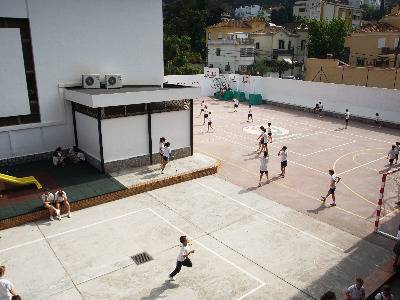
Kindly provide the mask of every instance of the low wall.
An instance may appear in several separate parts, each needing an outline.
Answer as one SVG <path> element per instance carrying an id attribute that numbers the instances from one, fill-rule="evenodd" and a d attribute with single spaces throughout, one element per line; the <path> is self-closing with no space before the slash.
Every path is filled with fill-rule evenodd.
<path id="1" fill-rule="evenodd" d="M 389 122 L 395 124 L 399 124 L 400 108 L 400 90 L 348 85 L 305 81 L 253 76 L 250 79 L 250 83 L 243 83 L 243 76 L 240 76 L 239 85 L 238 89 L 246 94 L 247 100 L 250 93 L 254 93 L 261 94 L 263 99 L 270 101 L 314 108 L 316 103 L 321 101 L 325 110 L 344 115 L 346 107 L 352 116 L 358 116 L 365 119 L 372 120 L 375 118 L 375 113 L 379 113 L 380 117 L 383 121 Z M 177 76 L 171 75 L 164 78 L 170 83 L 178 83 L 190 85 L 193 81 L 196 86 L 202 87 L 202 96 L 213 96 L 215 91 L 215 81 L 202 75 L 181 75 Z M 224 82 L 228 82 L 233 91 L 237 89 L 237 83 L 229 83 L 227 79 L 228 75 L 222 74 L 220 79 Z"/>

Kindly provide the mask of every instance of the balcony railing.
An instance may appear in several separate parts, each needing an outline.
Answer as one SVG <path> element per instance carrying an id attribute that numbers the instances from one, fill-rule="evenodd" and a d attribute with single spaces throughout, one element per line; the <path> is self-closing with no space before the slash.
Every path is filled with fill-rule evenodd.
<path id="1" fill-rule="evenodd" d="M 285 54 L 294 54 L 294 49 L 273 49 L 273 54 L 278 54 L 276 55 Z"/>
<path id="2" fill-rule="evenodd" d="M 211 45 L 223 45 L 227 44 L 244 45 L 253 45 L 254 43 L 254 39 L 246 38 L 239 38 L 237 39 L 232 39 L 214 40 L 208 40 L 208 44 Z"/>

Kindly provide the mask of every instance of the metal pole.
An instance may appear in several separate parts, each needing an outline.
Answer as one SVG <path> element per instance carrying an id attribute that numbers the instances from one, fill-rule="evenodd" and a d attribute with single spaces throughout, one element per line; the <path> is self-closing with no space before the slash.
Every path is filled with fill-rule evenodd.
<path id="1" fill-rule="evenodd" d="M 97 110 L 98 129 L 99 139 L 100 154 L 101 162 L 101 170 L 104 175 L 105 173 L 104 156 L 103 150 L 102 137 L 101 119 L 101 112 L 102 108 L 100 106 Z"/>
<path id="2" fill-rule="evenodd" d="M 151 124 L 152 126 L 151 117 L 151 103 L 149 103 L 147 104 L 148 120 L 148 127 L 149 145 L 150 162 L 151 166 L 153 164 L 152 149 L 152 137 Z"/>
<path id="3" fill-rule="evenodd" d="M 78 142 L 77 131 L 76 120 L 75 107 L 75 103 L 73 102 L 71 102 L 72 106 L 72 110 L 73 124 L 74 130 L 75 146 L 79 147 L 78 146 Z"/>

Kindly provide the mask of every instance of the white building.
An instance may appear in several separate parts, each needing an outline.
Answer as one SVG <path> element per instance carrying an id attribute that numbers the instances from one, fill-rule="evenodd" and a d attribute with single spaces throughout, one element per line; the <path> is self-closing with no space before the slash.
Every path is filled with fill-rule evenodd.
<path id="1" fill-rule="evenodd" d="M 310 12 L 310 19 L 314 18 L 318 20 L 326 19 L 326 20 L 330 21 L 335 18 L 344 19 L 349 26 L 356 27 L 361 27 L 363 9 L 349 5 L 344 4 L 322 1 L 317 5 L 311 7 Z"/>
<path id="2" fill-rule="evenodd" d="M 248 6 L 240 7 L 235 9 L 235 17 L 240 18 L 255 17 L 257 17 L 258 16 L 261 9 L 261 6 L 257 5 L 250 5 L 252 6 Z"/>
<path id="3" fill-rule="evenodd" d="M 298 0 L 300 1 L 296 1 L 293 7 L 293 16 L 295 16 L 308 19 L 310 18 L 310 12 L 311 8 L 319 4 L 321 0 Z"/>
<path id="4" fill-rule="evenodd" d="M 234 33 L 229 33 L 225 35 L 224 39 L 218 40 L 208 40 L 208 67 L 220 68 L 220 73 L 232 74 L 237 73 L 245 73 L 250 70 L 249 68 L 254 62 L 254 41 L 255 40 L 248 38 L 248 33 L 244 32 L 238 32 Z"/>
<path id="5" fill-rule="evenodd" d="M 190 99 L 200 96 L 202 92 L 194 88 L 183 88 L 163 87 L 163 32 L 162 5 L 160 0 L 125 0 L 117 1 L 95 0 L 1 0 L 0 5 L 0 89 L 0 164 L 11 164 L 17 160 L 45 159 L 56 147 L 68 148 L 76 144 L 86 153 L 88 161 L 103 171 L 112 171 L 121 167 L 149 164 L 158 151 L 158 138 L 165 135 L 180 156 L 191 155 L 192 145 Z M 100 80 L 104 83 L 104 74 L 121 74 L 124 87 L 120 89 L 81 89 L 82 74 L 101 74 Z"/>

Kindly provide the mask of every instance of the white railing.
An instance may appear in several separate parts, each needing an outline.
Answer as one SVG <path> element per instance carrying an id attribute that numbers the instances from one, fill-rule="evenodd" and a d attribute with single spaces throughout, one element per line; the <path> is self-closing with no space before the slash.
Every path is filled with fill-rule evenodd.
<path id="1" fill-rule="evenodd" d="M 208 43 L 210 45 L 219 45 L 234 44 L 245 45 L 249 45 L 254 44 L 254 39 L 244 38 L 239 38 L 237 39 L 229 39 L 213 40 L 209 40 Z"/>

